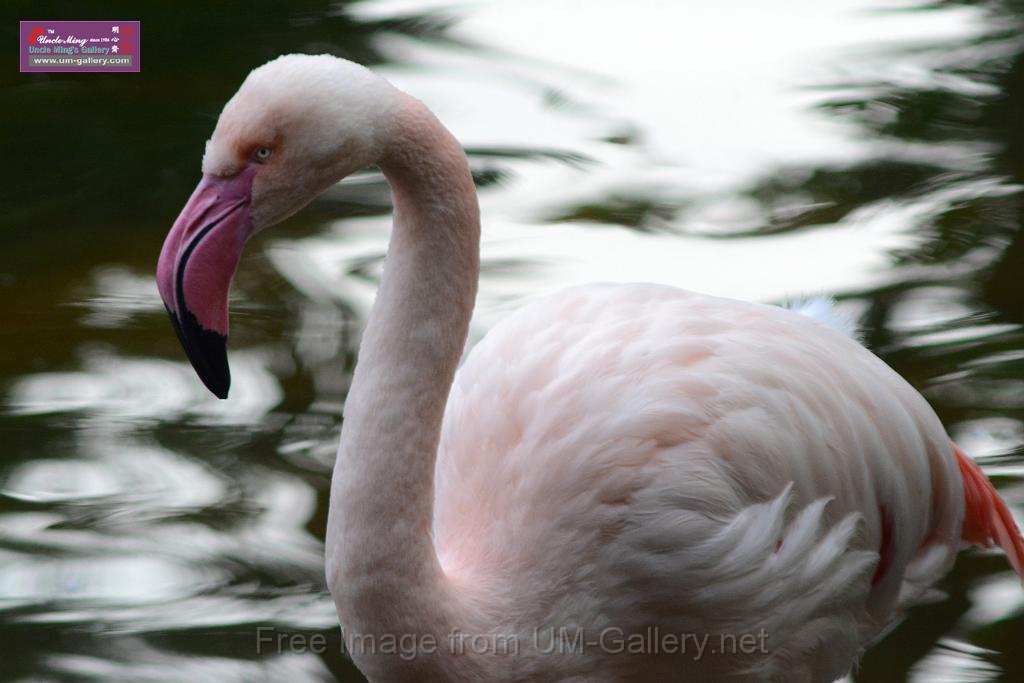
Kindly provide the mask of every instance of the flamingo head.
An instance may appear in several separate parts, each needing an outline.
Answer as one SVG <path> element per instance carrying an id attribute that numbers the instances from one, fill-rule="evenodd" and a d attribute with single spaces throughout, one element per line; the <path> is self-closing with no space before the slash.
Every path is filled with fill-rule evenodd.
<path id="1" fill-rule="evenodd" d="M 202 161 L 203 177 L 167 235 L 159 259 L 157 273 L 158 289 L 186 354 L 203 383 L 219 398 L 226 398 L 231 381 L 226 352 L 228 329 L 228 292 L 245 243 L 251 235 L 292 215 L 333 184 L 354 171 L 375 163 L 384 147 L 399 104 L 399 92 L 385 80 L 360 65 L 330 55 L 284 55 L 252 71 L 222 111 Z"/>

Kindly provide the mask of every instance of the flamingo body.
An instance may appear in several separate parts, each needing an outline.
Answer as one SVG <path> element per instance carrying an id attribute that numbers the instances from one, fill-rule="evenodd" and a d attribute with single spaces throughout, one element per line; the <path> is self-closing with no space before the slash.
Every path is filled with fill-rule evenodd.
<path id="1" fill-rule="evenodd" d="M 748 672 L 753 680 L 834 680 L 890 619 L 904 588 L 906 600 L 947 571 L 959 547 L 964 508 L 961 481 L 948 438 L 933 411 L 912 387 L 860 344 L 811 318 L 778 308 L 710 297 L 656 284 L 580 286 L 530 304 L 502 321 L 472 350 L 455 379 L 445 415 L 436 477 L 435 538 L 441 564 L 467 591 L 506 594 L 489 627 L 520 632 L 524 642 L 546 644 L 547 631 L 533 632 L 540 625 L 574 625 L 598 640 L 605 628 L 638 634 L 654 624 L 667 634 L 768 634 L 769 654 L 713 658 L 662 657 L 666 675 Z M 605 672 L 614 680 L 652 680 L 652 658 L 603 657 L 600 645 L 562 673 L 591 678 Z M 539 655 L 523 667 L 550 671 L 552 658 Z M 887 567 L 875 575 L 885 545 Z"/>

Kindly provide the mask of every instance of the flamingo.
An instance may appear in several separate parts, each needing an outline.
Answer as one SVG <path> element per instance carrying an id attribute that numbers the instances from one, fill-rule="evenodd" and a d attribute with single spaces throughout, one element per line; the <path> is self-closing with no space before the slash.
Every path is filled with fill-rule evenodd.
<path id="1" fill-rule="evenodd" d="M 1024 542 L 1008 509 L 980 469 L 952 441 L 921 394 L 841 328 L 820 302 L 802 311 L 713 297 L 656 284 L 596 284 L 571 288 L 528 304 L 495 326 L 459 366 L 478 287 L 480 219 L 474 184 L 461 145 L 422 103 L 363 66 L 332 56 L 286 55 L 253 70 L 223 109 L 202 160 L 203 177 L 164 242 L 157 270 L 159 291 L 185 351 L 203 383 L 221 399 L 229 393 L 227 294 L 246 239 L 296 212 L 327 188 L 358 169 L 376 164 L 390 183 L 395 212 L 385 271 L 365 329 L 348 398 L 331 489 L 326 544 L 326 574 L 349 654 L 370 681 L 831 681 L 845 676 L 868 645 L 950 567 L 963 544 L 1001 545 L 1018 575 L 1024 570 Z"/>

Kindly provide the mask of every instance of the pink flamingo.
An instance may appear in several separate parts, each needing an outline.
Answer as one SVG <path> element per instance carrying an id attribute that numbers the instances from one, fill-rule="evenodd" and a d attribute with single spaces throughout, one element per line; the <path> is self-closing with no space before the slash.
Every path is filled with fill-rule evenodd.
<path id="1" fill-rule="evenodd" d="M 203 158 L 203 178 L 169 233 L 159 260 L 158 287 L 185 350 L 202 380 L 221 399 L 228 394 L 227 292 L 247 237 L 290 216 L 339 179 L 367 165 L 379 165 L 391 184 L 395 213 L 386 271 L 365 331 L 348 400 L 332 487 L 326 547 L 327 576 L 351 656 L 373 681 L 583 681 L 740 680 L 831 681 L 845 675 L 867 645 L 919 594 L 948 570 L 963 542 L 1002 546 L 1018 574 L 1024 567 L 1024 543 L 1007 508 L 980 470 L 950 440 L 923 396 L 855 340 L 806 314 L 648 284 L 597 284 L 564 291 L 523 307 L 494 328 L 458 369 L 477 288 L 480 225 L 474 186 L 462 148 L 425 106 L 360 65 L 329 56 L 289 55 L 254 70 L 224 109 Z"/>

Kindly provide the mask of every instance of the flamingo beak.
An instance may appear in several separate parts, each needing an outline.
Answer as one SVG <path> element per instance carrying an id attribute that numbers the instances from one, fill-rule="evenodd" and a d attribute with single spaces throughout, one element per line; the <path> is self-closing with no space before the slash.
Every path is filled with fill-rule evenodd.
<path id="1" fill-rule="evenodd" d="M 226 350 L 228 330 L 228 293 L 246 241 L 252 232 L 250 212 L 252 184 L 255 168 L 250 167 L 233 176 L 218 176 L 205 174 L 172 227 L 164 243 L 158 262 L 157 281 L 159 291 L 176 333 L 190 362 L 201 380 L 213 394 L 222 399 L 227 397 L 230 384 L 230 374 Z"/>

